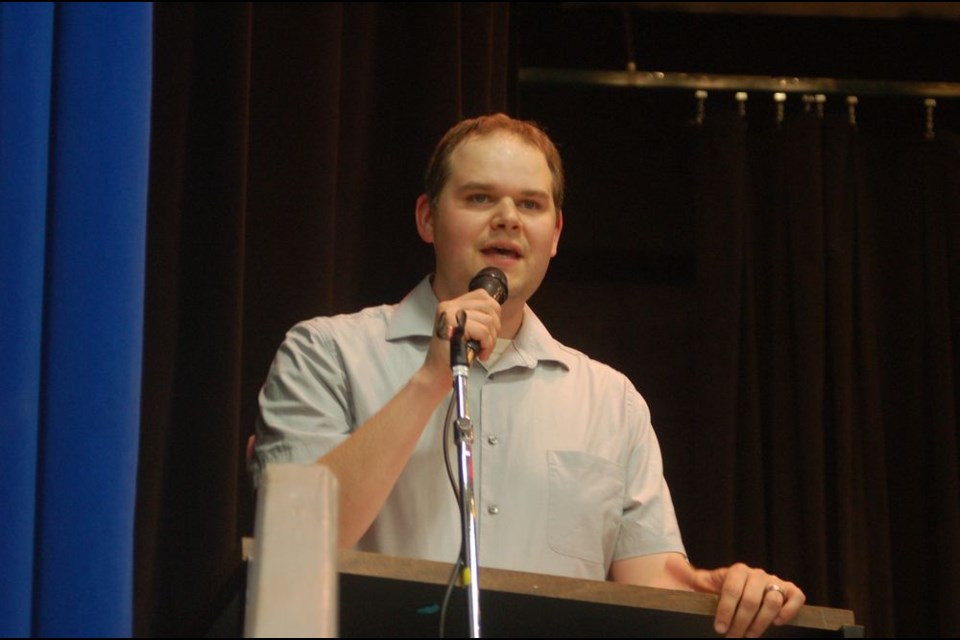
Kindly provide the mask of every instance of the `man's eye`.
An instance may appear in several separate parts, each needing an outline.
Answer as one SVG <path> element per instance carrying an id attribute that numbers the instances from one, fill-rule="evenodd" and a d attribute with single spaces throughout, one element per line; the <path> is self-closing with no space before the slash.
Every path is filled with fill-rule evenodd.
<path id="1" fill-rule="evenodd" d="M 531 210 L 536 210 L 540 209 L 540 202 L 533 200 L 524 200 L 520 202 L 520 207 L 524 209 Z"/>
<path id="2" fill-rule="evenodd" d="M 483 204 L 489 202 L 490 198 L 485 194 L 473 194 L 468 197 L 468 201 L 472 203 Z"/>

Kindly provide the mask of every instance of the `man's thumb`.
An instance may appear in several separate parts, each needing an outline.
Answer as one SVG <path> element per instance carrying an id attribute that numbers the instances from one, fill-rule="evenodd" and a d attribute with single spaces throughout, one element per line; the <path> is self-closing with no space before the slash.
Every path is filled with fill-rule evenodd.
<path id="1" fill-rule="evenodd" d="M 710 593 L 719 593 L 724 582 L 728 569 L 726 568 L 720 568 L 712 570 L 694 569 L 694 583 L 691 585 L 695 590 Z"/>

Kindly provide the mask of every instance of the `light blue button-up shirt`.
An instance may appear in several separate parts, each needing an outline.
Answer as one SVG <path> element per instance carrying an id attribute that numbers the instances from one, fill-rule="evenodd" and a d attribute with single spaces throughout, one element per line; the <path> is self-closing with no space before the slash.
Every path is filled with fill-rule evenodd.
<path id="1" fill-rule="evenodd" d="M 624 375 L 554 340 L 529 307 L 525 308 L 522 326 L 509 348 L 489 367 L 477 360 L 468 377 L 468 411 L 477 432 L 473 450 L 478 519 L 478 558 L 481 566 L 591 579 L 605 580 L 611 561 L 646 554 L 684 550 L 647 404 Z M 255 480 L 267 462 L 313 462 L 344 440 L 394 396 L 423 363 L 431 338 L 437 301 L 427 277 L 399 304 L 369 308 L 351 315 L 316 318 L 299 323 L 288 332 L 261 391 L 256 453 L 251 466 Z M 456 498 L 445 471 L 442 439 L 449 404 L 443 401 L 430 419 L 411 458 L 374 523 L 357 545 L 360 550 L 455 563 L 460 548 L 461 528 Z M 450 444 L 451 468 L 456 469 L 456 447 Z"/>

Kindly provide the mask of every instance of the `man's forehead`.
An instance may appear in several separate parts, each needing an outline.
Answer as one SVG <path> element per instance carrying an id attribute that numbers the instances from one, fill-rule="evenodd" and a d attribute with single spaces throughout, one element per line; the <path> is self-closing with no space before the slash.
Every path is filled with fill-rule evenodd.
<path id="1" fill-rule="evenodd" d="M 468 145 L 480 143 L 505 144 L 514 143 L 522 145 L 536 151 L 541 151 L 535 144 L 519 135 L 507 130 L 496 130 L 482 133 L 475 132 L 467 136 L 455 146 L 452 153 L 455 153 Z"/>
<path id="2" fill-rule="evenodd" d="M 498 131 L 485 134 L 475 134 L 464 140 L 454 148 L 448 159 L 450 173 L 451 177 L 458 173 L 458 169 L 481 168 L 485 165 L 495 167 L 506 162 L 520 166 L 527 167 L 534 172 L 545 171 L 544 177 L 552 181 L 547 160 L 543 152 L 535 145 L 519 136 L 507 131 Z M 473 179 L 468 176 L 459 176 L 463 179 Z M 516 153 L 517 149 L 522 150 L 521 155 Z"/>

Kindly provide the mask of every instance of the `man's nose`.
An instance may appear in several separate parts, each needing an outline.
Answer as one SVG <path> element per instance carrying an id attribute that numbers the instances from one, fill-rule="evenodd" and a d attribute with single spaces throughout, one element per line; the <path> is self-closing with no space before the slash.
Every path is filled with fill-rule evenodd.
<path id="1" fill-rule="evenodd" d="M 492 222 L 495 227 L 514 228 L 519 227 L 520 221 L 519 212 L 515 203 L 512 198 L 504 197 L 498 203 L 493 216 Z"/>

